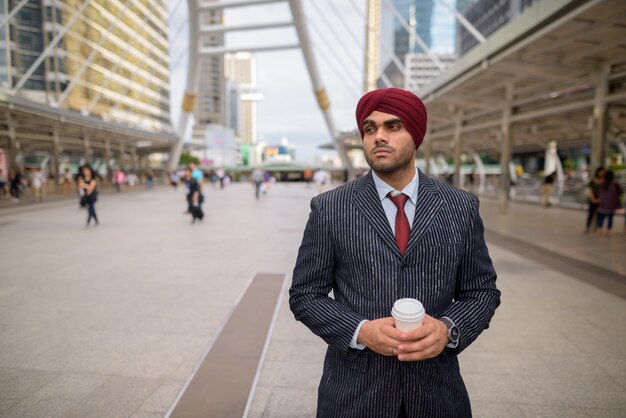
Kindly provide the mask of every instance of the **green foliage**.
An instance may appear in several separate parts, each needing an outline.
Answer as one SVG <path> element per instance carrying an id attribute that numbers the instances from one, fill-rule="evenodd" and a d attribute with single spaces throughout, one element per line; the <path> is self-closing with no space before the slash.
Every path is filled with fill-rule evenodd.
<path id="1" fill-rule="evenodd" d="M 192 155 L 187 152 L 182 152 L 179 162 L 179 165 L 183 165 L 184 166 L 188 165 L 193 162 L 197 165 L 200 163 L 200 159 Z"/>
<path id="2" fill-rule="evenodd" d="M 567 159 L 562 162 L 563 169 L 571 169 L 573 170 L 576 169 L 576 163 L 575 161 L 570 159 Z"/>

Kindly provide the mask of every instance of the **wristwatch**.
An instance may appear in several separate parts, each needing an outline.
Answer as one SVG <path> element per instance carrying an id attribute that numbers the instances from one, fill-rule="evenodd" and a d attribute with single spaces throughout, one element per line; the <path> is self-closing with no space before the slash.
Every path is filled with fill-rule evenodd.
<path id="1" fill-rule="evenodd" d="M 451 348 L 455 348 L 458 346 L 460 334 L 458 328 L 453 321 L 446 317 L 443 317 L 439 319 L 446 325 L 447 329 L 447 336 L 449 341 L 446 347 Z"/>

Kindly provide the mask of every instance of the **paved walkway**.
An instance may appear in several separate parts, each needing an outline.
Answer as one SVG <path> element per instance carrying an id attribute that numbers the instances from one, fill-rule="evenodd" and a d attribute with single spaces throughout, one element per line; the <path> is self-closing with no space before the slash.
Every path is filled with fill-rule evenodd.
<path id="1" fill-rule="evenodd" d="M 234 185 L 224 190 L 207 190 L 206 217 L 202 224 L 190 225 L 181 191 L 162 188 L 139 193 L 103 196 L 97 206 L 101 226 L 83 229 L 85 215 L 74 200 L 0 211 L 0 417 L 164 417 L 198 363 L 217 336 L 249 282 L 258 272 L 291 273 L 314 191 L 299 184 L 279 184 L 257 203 L 250 185 Z M 541 416 L 586 417 L 620 417 L 626 408 L 626 300 L 492 244 L 490 248 L 504 300 L 488 331 L 461 356 L 461 366 L 477 417 L 530 417 Z M 316 393 L 325 345 L 291 317 L 284 295 L 250 409 L 249 417 L 314 417 Z M 513 204 L 509 217 L 496 215 L 495 202 L 485 201 L 482 206 L 486 227 L 538 245 L 554 246 L 580 260 L 623 273 L 626 244 L 621 235 L 604 238 L 580 235 L 583 212 Z M 615 250 L 616 261 L 607 252 Z"/>

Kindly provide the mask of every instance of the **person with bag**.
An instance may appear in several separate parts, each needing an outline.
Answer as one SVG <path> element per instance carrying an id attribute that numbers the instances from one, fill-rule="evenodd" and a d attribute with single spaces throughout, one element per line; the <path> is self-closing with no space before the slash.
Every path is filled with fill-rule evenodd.
<path id="1" fill-rule="evenodd" d="M 587 218 L 586 227 L 582 232 L 586 234 L 589 233 L 591 228 L 594 223 L 594 218 L 597 216 L 596 213 L 598 207 L 600 187 L 602 185 L 605 173 L 604 167 L 597 167 L 594 178 L 589 182 L 585 191 L 586 192 L 588 207 L 588 214 Z"/>
<path id="2" fill-rule="evenodd" d="M 614 172 L 610 170 L 605 172 L 604 182 L 600 188 L 598 208 L 597 211 L 597 230 L 596 234 L 599 236 L 604 235 L 610 236 L 613 224 L 613 216 L 617 209 L 621 208 L 621 204 L 620 199 L 623 194 L 623 191 L 618 183 L 614 181 Z M 607 228 L 605 232 L 603 232 L 603 226 L 605 218 L 607 219 Z"/>
<path id="3" fill-rule="evenodd" d="M 95 204 L 97 200 L 97 180 L 94 172 L 92 168 L 88 166 L 84 166 L 80 168 L 82 175 L 78 177 L 79 189 L 79 193 L 81 194 L 81 198 L 80 202 L 81 206 L 86 205 L 88 212 L 86 227 L 89 227 L 92 218 L 95 222 L 96 227 L 99 223 L 95 210 Z"/>
<path id="4" fill-rule="evenodd" d="M 190 167 L 185 170 L 185 178 L 188 183 L 188 191 L 187 198 L 189 205 L 189 211 L 192 216 L 192 224 L 196 222 L 196 220 L 202 220 L 204 216 L 201 206 L 204 200 L 202 193 L 200 184 L 197 179 L 192 176 L 192 171 Z"/>

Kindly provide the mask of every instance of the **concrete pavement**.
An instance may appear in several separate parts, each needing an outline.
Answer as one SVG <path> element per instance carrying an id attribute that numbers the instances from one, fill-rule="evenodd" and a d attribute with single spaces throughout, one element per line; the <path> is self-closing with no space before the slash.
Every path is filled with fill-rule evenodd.
<path id="1" fill-rule="evenodd" d="M 97 205 L 101 226 L 83 229 L 86 213 L 77 209 L 75 199 L 41 205 L 32 210 L 7 209 L 0 212 L 0 417 L 164 417 L 224 324 L 252 278 L 257 272 L 291 273 L 309 209 L 308 204 L 316 190 L 300 184 L 278 184 L 259 202 L 254 201 L 254 190 L 250 185 L 235 184 L 222 191 L 206 189 L 205 220 L 194 226 L 183 212 L 185 206 L 182 191 L 161 188 L 139 193 L 103 196 Z M 512 416 L 620 417 L 626 408 L 626 330 L 621 325 L 626 319 L 625 300 L 498 246 L 489 245 L 504 300 L 489 329 L 460 358 L 476 417 Z M 315 415 L 316 388 L 321 374 L 325 344 L 292 318 L 285 295 L 278 309 L 277 318 L 250 407 L 249 417 L 305 417 Z M 495 203 L 486 200 L 481 204 L 486 227 L 533 244 L 554 247 L 587 263 L 623 272 L 626 243 L 621 236 L 602 238 L 581 235 L 584 212 L 512 204 L 512 215 L 496 216 Z"/>

